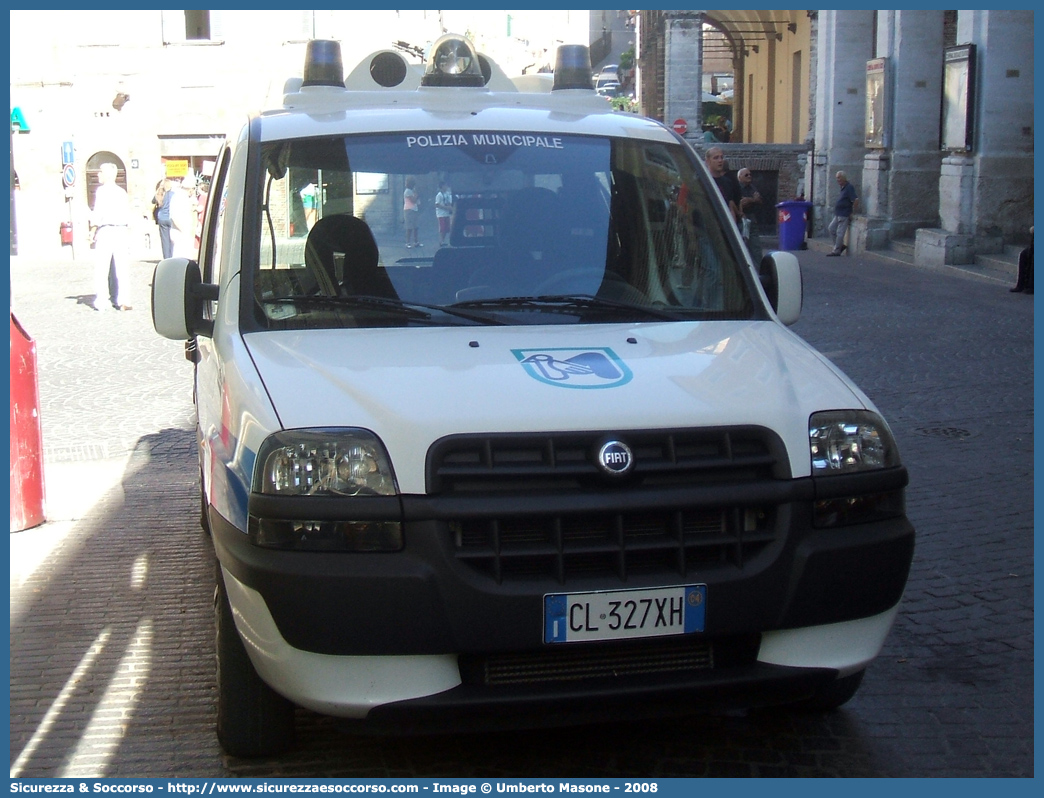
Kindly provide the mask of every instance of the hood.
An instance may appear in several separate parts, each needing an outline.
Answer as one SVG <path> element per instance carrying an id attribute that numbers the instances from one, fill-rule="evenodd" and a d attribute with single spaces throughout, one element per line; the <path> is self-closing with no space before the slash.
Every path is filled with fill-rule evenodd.
<path id="1" fill-rule="evenodd" d="M 790 331 L 773 320 L 619 325 L 525 326 L 285 331 L 252 333 L 243 337 L 284 428 L 361 427 L 375 432 L 386 445 L 402 492 L 424 493 L 424 458 L 431 443 L 446 435 L 461 433 L 536 432 L 599 430 L 622 432 L 638 429 L 742 425 L 759 425 L 774 430 L 786 444 L 794 477 L 809 474 L 807 418 L 818 410 L 868 407 L 864 397 L 836 368 Z"/>

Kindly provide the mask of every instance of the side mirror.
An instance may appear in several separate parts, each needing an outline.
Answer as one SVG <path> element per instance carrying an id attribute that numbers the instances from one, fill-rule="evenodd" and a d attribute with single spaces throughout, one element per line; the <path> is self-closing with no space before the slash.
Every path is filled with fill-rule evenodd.
<path id="1" fill-rule="evenodd" d="M 195 261 L 183 258 L 170 258 L 161 261 L 157 266 L 154 275 L 152 289 L 152 317 L 155 330 L 162 336 L 174 340 L 188 340 L 197 335 L 213 336 L 213 321 L 204 317 L 204 302 L 218 300 L 219 286 L 211 284 L 203 284 L 198 265 Z"/>
<path id="2" fill-rule="evenodd" d="M 758 272 L 763 287 L 771 305 L 782 323 L 789 326 L 796 322 L 800 315 L 802 304 L 802 277 L 799 263 L 795 255 L 789 252 L 773 251 L 766 254 L 759 265 Z"/>

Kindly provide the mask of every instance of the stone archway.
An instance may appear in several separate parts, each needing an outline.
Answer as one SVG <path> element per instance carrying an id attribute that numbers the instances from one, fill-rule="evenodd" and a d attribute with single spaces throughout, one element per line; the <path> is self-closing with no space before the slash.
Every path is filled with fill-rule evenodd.
<path id="1" fill-rule="evenodd" d="M 116 183 L 127 191 L 127 175 L 125 165 L 121 158 L 109 151 L 98 151 L 87 159 L 83 185 L 85 189 L 88 208 L 93 210 L 95 193 L 99 184 L 98 174 L 102 164 L 108 162 L 114 163 L 117 167 Z"/>

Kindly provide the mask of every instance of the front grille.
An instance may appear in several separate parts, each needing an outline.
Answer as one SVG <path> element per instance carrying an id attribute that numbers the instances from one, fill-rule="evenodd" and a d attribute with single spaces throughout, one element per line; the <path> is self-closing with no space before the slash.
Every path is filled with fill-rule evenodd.
<path id="1" fill-rule="evenodd" d="M 498 581 L 549 578 L 563 584 L 569 579 L 584 576 L 614 576 L 622 581 L 639 574 L 672 573 L 683 577 L 695 569 L 724 564 L 742 567 L 775 540 L 774 510 L 754 508 L 745 509 L 703 508 L 638 514 L 608 513 L 577 516 L 535 516 L 462 520 L 449 524 L 455 535 L 455 551 L 457 560 Z"/>
<path id="2" fill-rule="evenodd" d="M 616 438 L 627 443 L 633 451 L 635 463 L 633 483 L 648 487 L 678 484 L 708 484 L 720 481 L 746 481 L 790 476 L 782 443 L 773 433 L 759 427 L 714 429 L 634 431 L 623 433 L 544 434 L 475 436 L 471 435 L 449 436 L 434 443 L 428 455 L 427 493 L 442 495 L 528 490 L 572 490 L 605 484 L 606 476 L 596 467 L 595 452 L 604 441 Z"/>
<path id="3" fill-rule="evenodd" d="M 428 453 L 428 495 L 484 501 L 482 512 L 471 511 L 447 522 L 457 561 L 497 581 L 551 579 L 563 584 L 576 577 L 615 577 L 621 581 L 640 574 L 686 575 L 695 569 L 722 564 L 743 567 L 775 540 L 776 507 L 755 501 L 706 506 L 681 497 L 687 487 L 729 487 L 764 484 L 789 477 L 788 459 L 779 437 L 760 427 L 478 436 L 451 436 L 437 441 Z M 622 482 L 602 473 L 597 465 L 597 449 L 608 440 L 625 441 L 634 453 L 634 471 Z M 555 510 L 540 504 L 540 497 L 555 498 Z M 519 497 L 529 509 L 519 512 Z M 619 501 L 625 493 L 630 510 Z M 569 507 L 574 496 L 578 508 Z M 504 509 L 510 499 L 514 509 Z"/>
<path id="4" fill-rule="evenodd" d="M 667 639 L 553 646 L 538 651 L 466 656 L 459 658 L 463 683 L 489 686 L 534 685 L 598 678 L 621 678 L 640 675 L 677 673 L 747 664 L 755 659 L 758 646 L 757 636 L 723 639 L 714 641 L 686 636 Z"/>

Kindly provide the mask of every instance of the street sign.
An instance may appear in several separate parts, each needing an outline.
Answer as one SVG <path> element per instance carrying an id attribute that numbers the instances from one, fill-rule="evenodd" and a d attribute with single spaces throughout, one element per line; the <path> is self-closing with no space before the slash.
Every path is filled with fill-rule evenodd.
<path id="1" fill-rule="evenodd" d="M 12 132 L 25 133 L 30 132 L 30 128 L 20 107 L 14 107 L 11 112 L 11 126 Z"/>
<path id="2" fill-rule="evenodd" d="M 64 186 L 68 188 L 72 187 L 75 183 L 76 177 L 76 171 L 74 166 L 70 163 L 65 165 L 63 169 L 63 174 L 62 174 Z"/>
<path id="3" fill-rule="evenodd" d="M 188 171 L 189 164 L 188 160 L 177 159 L 179 160 L 169 160 L 165 161 L 165 175 L 169 178 L 181 178 L 185 177 Z"/>
<path id="4" fill-rule="evenodd" d="M 74 146 L 72 141 L 64 141 L 62 145 L 62 160 L 63 166 L 69 165 L 74 163 Z"/>
<path id="5" fill-rule="evenodd" d="M 680 118 L 674 121 L 672 126 L 674 131 L 680 135 L 684 135 L 688 129 L 686 121 Z"/>

